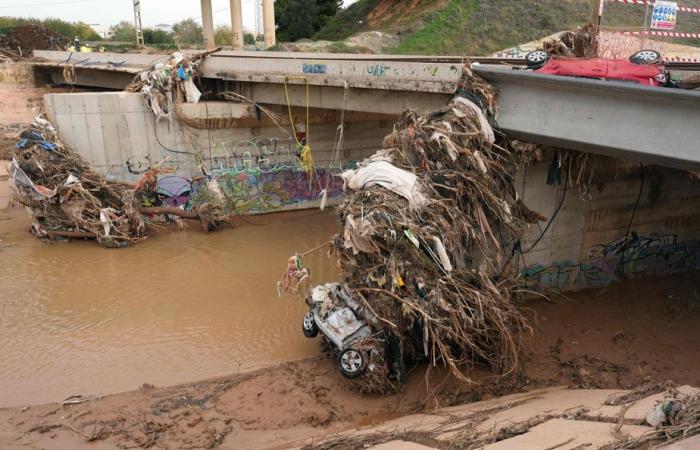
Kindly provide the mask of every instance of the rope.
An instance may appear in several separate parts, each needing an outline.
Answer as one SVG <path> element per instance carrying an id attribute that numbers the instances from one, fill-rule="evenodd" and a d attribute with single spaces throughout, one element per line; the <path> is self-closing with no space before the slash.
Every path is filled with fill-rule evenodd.
<path id="1" fill-rule="evenodd" d="M 313 154 L 312 153 L 311 148 L 308 144 L 310 140 L 310 95 L 308 78 L 304 77 L 284 77 L 284 84 L 285 95 L 290 123 L 296 143 L 301 148 L 300 157 L 301 163 L 309 178 L 309 182 L 311 183 L 314 172 Z M 287 81 L 290 79 L 297 79 L 305 81 L 306 93 L 306 123 L 305 128 L 306 144 L 302 144 L 298 139 L 291 110 L 291 104 L 289 96 Z"/>

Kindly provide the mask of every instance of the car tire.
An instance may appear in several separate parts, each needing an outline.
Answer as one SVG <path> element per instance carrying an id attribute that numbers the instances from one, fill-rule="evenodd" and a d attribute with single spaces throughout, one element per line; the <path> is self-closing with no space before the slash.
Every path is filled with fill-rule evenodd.
<path id="1" fill-rule="evenodd" d="M 540 68 L 545 65 L 549 58 L 549 57 L 546 51 L 542 49 L 538 49 L 525 54 L 525 61 L 528 68 L 532 69 L 536 69 Z"/>
<path id="2" fill-rule="evenodd" d="M 633 54 L 629 59 L 633 64 L 644 65 L 648 65 L 655 64 L 661 61 L 661 54 L 654 50 L 642 50 Z"/>
<path id="3" fill-rule="evenodd" d="M 338 358 L 338 366 L 340 371 L 343 376 L 349 379 L 353 379 L 358 377 L 363 374 L 367 366 L 367 357 L 362 351 L 352 348 L 347 348 L 341 352 Z"/>
<path id="4" fill-rule="evenodd" d="M 302 322 L 302 330 L 304 335 L 308 338 L 313 338 L 317 336 L 319 331 L 312 313 L 308 311 L 305 315 Z"/>

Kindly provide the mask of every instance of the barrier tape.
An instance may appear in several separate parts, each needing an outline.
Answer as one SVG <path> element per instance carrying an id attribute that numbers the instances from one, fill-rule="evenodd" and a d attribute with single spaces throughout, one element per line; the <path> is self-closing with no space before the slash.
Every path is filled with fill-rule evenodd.
<path id="1" fill-rule="evenodd" d="M 650 30 L 648 31 L 620 31 L 614 32 L 615 34 L 632 35 L 646 35 L 666 37 L 691 38 L 696 39 L 700 39 L 700 33 L 675 32 Z"/>
<path id="2" fill-rule="evenodd" d="M 651 0 L 609 0 L 609 1 L 626 4 L 636 5 L 640 5 L 645 6 L 645 5 L 654 6 L 655 2 Z M 682 6 L 678 6 L 679 11 L 687 13 L 700 14 L 700 8 Z"/>

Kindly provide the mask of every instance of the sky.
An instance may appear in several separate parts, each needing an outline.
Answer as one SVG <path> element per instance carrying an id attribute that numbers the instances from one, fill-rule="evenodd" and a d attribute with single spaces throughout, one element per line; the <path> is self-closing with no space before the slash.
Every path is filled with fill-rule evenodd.
<path id="1" fill-rule="evenodd" d="M 55 17 L 69 21 L 82 21 L 93 25 L 100 31 L 114 24 L 125 20 L 133 23 L 133 0 L 0 0 L 0 16 L 15 16 L 40 18 Z M 141 11 L 143 26 L 147 27 L 159 24 L 172 24 L 189 17 L 194 17 L 201 22 L 200 0 L 141 0 Z M 229 0 L 212 0 L 212 8 L 214 12 L 214 25 L 230 25 Z M 254 0 L 242 0 L 244 28 L 249 29 L 254 29 Z M 345 7 L 358 0 L 344 0 Z"/>

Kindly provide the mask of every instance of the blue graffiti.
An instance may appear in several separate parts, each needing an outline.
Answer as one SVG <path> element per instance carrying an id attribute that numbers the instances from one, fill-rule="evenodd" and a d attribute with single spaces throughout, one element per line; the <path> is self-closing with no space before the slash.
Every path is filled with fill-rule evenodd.
<path id="1" fill-rule="evenodd" d="M 327 72 L 327 66 L 324 64 L 313 64 L 303 63 L 302 66 L 303 73 L 308 74 L 326 74 Z"/>

